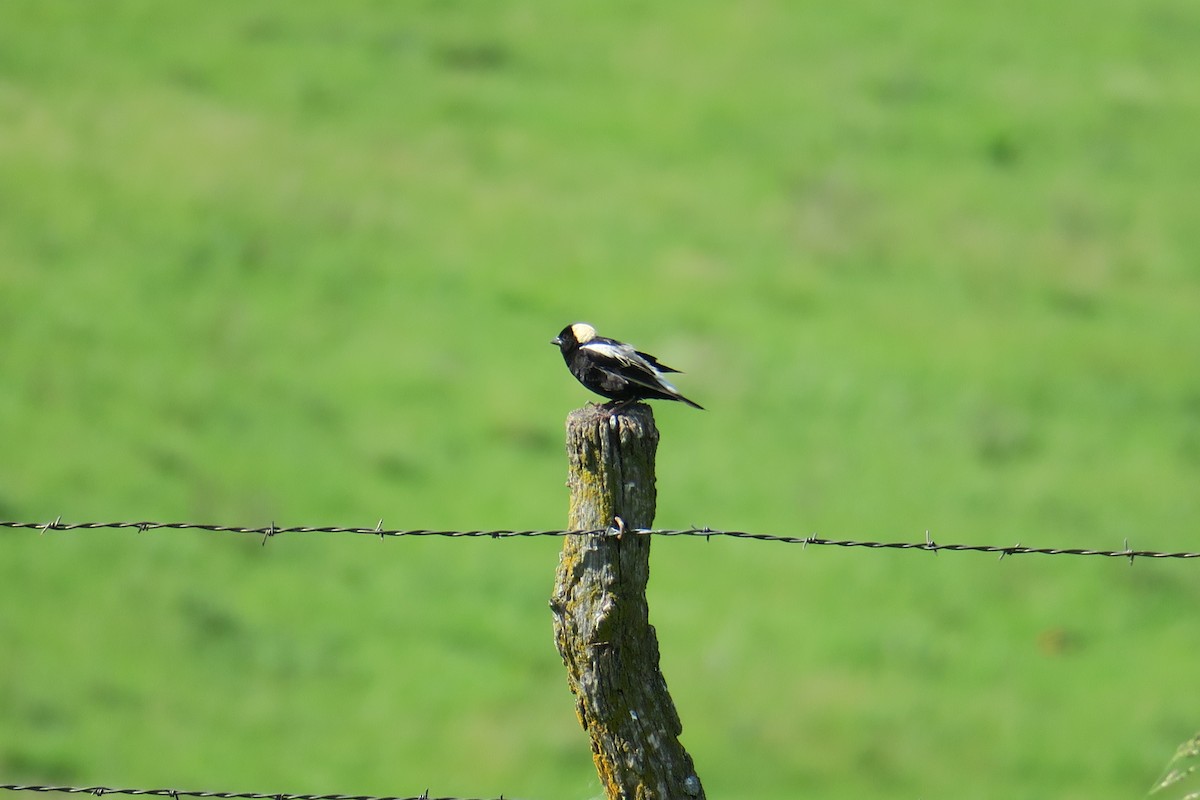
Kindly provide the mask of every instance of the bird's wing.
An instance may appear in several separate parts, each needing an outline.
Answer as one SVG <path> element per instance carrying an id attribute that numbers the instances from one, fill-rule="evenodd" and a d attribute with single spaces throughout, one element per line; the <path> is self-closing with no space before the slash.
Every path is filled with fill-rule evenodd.
<path id="1" fill-rule="evenodd" d="M 630 382 L 654 390 L 665 391 L 671 394 L 678 394 L 678 390 L 663 376 L 661 367 L 655 359 L 637 351 L 629 345 L 612 340 L 596 339 L 583 344 L 580 348 L 590 351 L 608 363 L 599 362 L 598 367 Z"/>
<path id="2" fill-rule="evenodd" d="M 641 370 L 652 374 L 659 371 L 655 365 L 653 359 L 648 359 L 629 345 L 611 340 L 598 338 L 581 345 L 580 349 L 589 351 L 605 359 L 613 361 L 622 366 Z"/>
<path id="3" fill-rule="evenodd" d="M 640 351 L 635 351 L 637 355 L 655 367 L 657 371 L 665 373 L 680 373 L 680 370 L 670 367 L 661 363 L 653 356 Z"/>

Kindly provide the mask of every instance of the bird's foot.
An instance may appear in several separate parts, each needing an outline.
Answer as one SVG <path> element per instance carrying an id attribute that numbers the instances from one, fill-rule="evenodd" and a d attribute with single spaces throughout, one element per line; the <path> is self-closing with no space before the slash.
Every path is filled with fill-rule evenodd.
<path id="1" fill-rule="evenodd" d="M 606 410 L 607 416 L 611 417 L 618 414 L 639 402 L 637 399 L 626 399 L 628 400 L 611 401 L 601 406 Z"/>

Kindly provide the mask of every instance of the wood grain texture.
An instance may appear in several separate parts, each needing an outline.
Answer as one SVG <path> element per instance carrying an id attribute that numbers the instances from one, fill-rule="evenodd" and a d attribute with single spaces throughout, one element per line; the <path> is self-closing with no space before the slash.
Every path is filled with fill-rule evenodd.
<path id="1" fill-rule="evenodd" d="M 680 800 L 706 797 L 690 757 L 678 740 L 682 726 L 659 667 L 659 648 L 654 629 L 649 623 L 646 594 L 651 536 L 568 536 L 564 541 L 551 602 L 557 647 L 564 661 L 580 722 L 590 738 L 595 764 L 609 800 Z M 591 406 L 571 412 L 567 421 L 570 500 L 569 529 L 592 530 L 608 528 L 618 516 L 627 530 L 652 526 L 655 510 L 655 458 L 659 436 L 650 407 L 639 403 L 614 412 L 607 406 Z"/>

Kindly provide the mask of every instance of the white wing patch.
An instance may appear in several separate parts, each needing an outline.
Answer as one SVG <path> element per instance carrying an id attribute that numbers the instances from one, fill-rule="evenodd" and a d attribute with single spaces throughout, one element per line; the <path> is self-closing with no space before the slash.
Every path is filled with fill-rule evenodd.
<path id="1" fill-rule="evenodd" d="M 651 388 L 660 388 L 677 395 L 679 391 L 664 377 L 662 372 L 644 358 L 631 346 L 627 344 L 601 341 L 590 341 L 581 345 L 580 349 L 584 349 L 645 373 L 648 380 L 640 381 L 634 376 L 624 375 L 623 377 Z"/>
<path id="2" fill-rule="evenodd" d="M 626 344 L 598 341 L 591 341 L 581 345 L 581 348 L 629 366 L 640 368 L 653 373 L 657 372 L 652 365 L 640 356 L 634 348 Z"/>

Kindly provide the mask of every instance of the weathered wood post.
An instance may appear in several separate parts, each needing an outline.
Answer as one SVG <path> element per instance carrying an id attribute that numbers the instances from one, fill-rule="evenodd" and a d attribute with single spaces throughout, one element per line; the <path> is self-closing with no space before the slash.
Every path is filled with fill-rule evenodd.
<path id="1" fill-rule="evenodd" d="M 690 757 L 677 739 L 683 729 L 659 666 L 659 650 L 654 628 L 649 624 L 646 591 L 649 569 L 650 536 L 630 534 L 571 535 L 564 542 L 550 604 L 554 615 L 556 644 L 567 669 L 569 686 L 575 696 L 579 721 L 590 737 L 595 765 L 609 800 L 683 800 L 706 797 Z M 570 502 L 568 527 L 572 530 L 604 530 L 619 516 L 626 529 L 650 528 L 655 514 L 655 456 L 659 437 L 649 405 L 635 404 L 614 413 L 610 408 L 591 406 L 573 411 L 567 418 Z"/>

